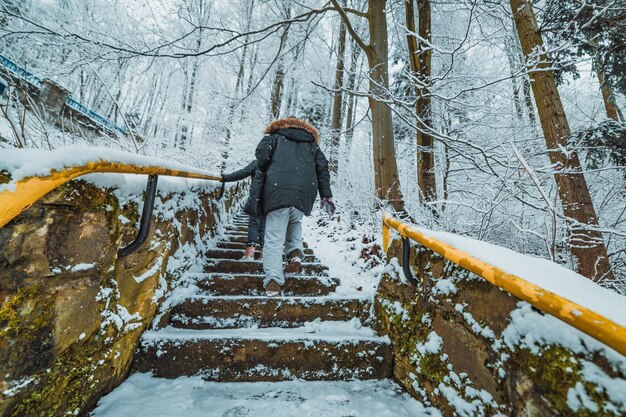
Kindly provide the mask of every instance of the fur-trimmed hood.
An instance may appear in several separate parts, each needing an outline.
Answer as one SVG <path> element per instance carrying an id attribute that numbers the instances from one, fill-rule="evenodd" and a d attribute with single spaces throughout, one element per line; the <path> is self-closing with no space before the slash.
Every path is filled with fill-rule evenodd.
<path id="1" fill-rule="evenodd" d="M 303 120 L 293 117 L 289 117 L 275 120 L 266 127 L 264 133 L 271 134 L 275 132 L 280 129 L 301 129 L 309 133 L 313 136 L 315 143 L 319 144 L 320 138 L 318 130 L 312 125 L 308 123 Z"/>

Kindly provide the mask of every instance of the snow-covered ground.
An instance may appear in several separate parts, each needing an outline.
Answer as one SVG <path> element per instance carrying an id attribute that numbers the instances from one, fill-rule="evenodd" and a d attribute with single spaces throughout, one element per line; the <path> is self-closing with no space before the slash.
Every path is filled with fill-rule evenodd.
<path id="1" fill-rule="evenodd" d="M 303 217 L 303 238 L 314 251 L 317 258 L 328 268 L 328 272 L 331 277 L 339 278 L 342 282 L 333 294 L 339 297 L 373 298 L 376 292 L 381 273 L 392 268 L 382 263 L 381 259 L 373 259 L 367 260 L 362 257 L 361 251 L 369 249 L 369 244 L 362 243 L 364 236 L 371 237 L 374 244 L 381 244 L 379 234 L 372 235 L 373 225 L 369 223 L 353 224 L 344 220 L 338 220 L 339 216 L 330 219 L 322 210 L 316 207 L 310 217 Z M 344 207 L 338 206 L 338 212 L 340 213 Z"/>
<path id="2" fill-rule="evenodd" d="M 350 416 L 367 417 L 442 416 L 438 410 L 425 407 L 407 394 L 397 385 L 389 380 L 347 381 L 297 381 L 244 383 L 225 383 L 207 382 L 198 377 L 183 377 L 172 380 L 156 378 L 149 374 L 135 374 L 110 394 L 102 398 L 92 416 L 97 417 L 194 417 L 198 416 L 209 417 L 269 416 L 274 417 L 312 416 L 327 417 Z"/>

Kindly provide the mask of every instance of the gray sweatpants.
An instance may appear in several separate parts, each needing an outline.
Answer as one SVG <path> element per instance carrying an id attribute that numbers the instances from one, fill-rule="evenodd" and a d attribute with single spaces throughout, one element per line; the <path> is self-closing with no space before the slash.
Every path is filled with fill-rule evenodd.
<path id="1" fill-rule="evenodd" d="M 283 270 L 283 252 L 286 256 L 295 250 L 298 250 L 303 258 L 302 231 L 301 221 L 303 217 L 303 213 L 297 209 L 292 207 L 288 207 L 269 212 L 266 217 L 263 262 L 263 266 L 265 275 L 264 282 L 265 288 L 272 280 L 282 286 L 285 282 Z"/>

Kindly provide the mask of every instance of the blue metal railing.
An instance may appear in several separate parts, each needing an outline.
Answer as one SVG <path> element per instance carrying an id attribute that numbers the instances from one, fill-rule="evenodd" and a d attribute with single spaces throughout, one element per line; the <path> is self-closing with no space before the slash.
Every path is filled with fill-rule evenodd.
<path id="1" fill-rule="evenodd" d="M 127 129 L 120 127 L 116 125 L 109 120 L 103 116 L 90 109 L 79 102 L 75 100 L 70 97 L 68 97 L 65 104 L 69 107 L 75 110 L 88 117 L 106 129 L 119 132 L 125 135 L 128 131 Z"/>
<path id="2" fill-rule="evenodd" d="M 129 130 L 118 126 L 103 116 L 70 97 L 68 97 L 65 103 L 66 105 L 74 110 L 79 112 L 92 120 L 107 130 L 119 132 L 123 134 L 127 134 Z M 41 79 L 24 69 L 8 58 L 0 54 L 0 66 L 4 67 L 6 70 L 18 77 L 25 80 L 38 88 L 41 88 Z"/>
<path id="3" fill-rule="evenodd" d="M 0 54 L 0 64 L 10 72 L 20 78 L 25 80 L 31 84 L 39 88 L 41 87 L 41 80 L 33 74 L 24 69 L 8 58 Z"/>

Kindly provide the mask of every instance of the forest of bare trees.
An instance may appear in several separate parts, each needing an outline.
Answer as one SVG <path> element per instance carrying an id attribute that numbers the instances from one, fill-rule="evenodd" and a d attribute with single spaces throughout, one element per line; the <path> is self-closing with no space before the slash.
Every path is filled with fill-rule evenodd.
<path id="1" fill-rule="evenodd" d="M 0 128 L 0 147 L 52 147 L 84 141 L 174 159 L 215 171 L 234 169 L 250 161 L 265 125 L 275 118 L 293 116 L 307 119 L 320 129 L 342 212 L 357 219 L 374 219 L 381 208 L 395 211 L 427 227 L 453 231 L 559 262 L 606 286 L 626 291 L 626 128 L 622 111 L 626 92 L 626 5 L 623 0 L 505 1 L 369 0 L 293 1 L 283 0 L 161 0 L 153 2 L 134 0 L 3 0 L 0 4 L 0 53 L 39 77 L 52 79 L 71 92 L 73 97 L 119 126 L 127 126 L 142 140 L 112 135 L 95 140 L 46 127 L 35 112 L 23 112 L 28 100 L 18 100 L 15 89 L 5 92 Z"/>

